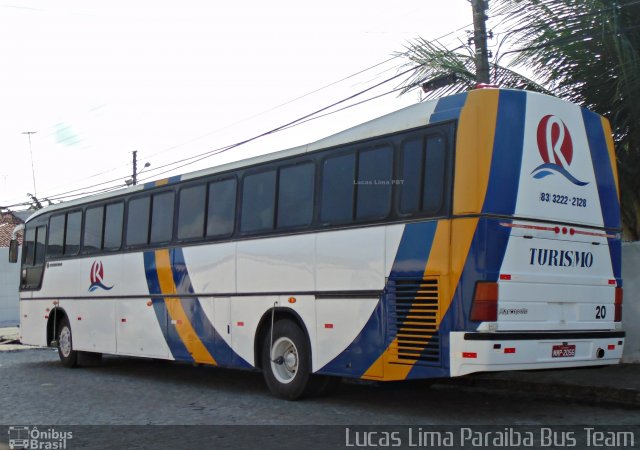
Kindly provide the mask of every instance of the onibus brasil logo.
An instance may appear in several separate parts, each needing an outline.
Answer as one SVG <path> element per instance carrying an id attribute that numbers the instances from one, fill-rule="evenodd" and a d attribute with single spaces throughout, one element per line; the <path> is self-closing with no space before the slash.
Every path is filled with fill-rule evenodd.
<path id="1" fill-rule="evenodd" d="M 88 290 L 92 292 L 99 288 L 105 290 L 112 290 L 113 286 L 108 287 L 103 284 L 104 274 L 104 270 L 102 262 L 97 260 L 92 263 L 90 274 L 90 278 L 91 284 Z"/>
<path id="2" fill-rule="evenodd" d="M 555 116 L 551 115 L 546 115 L 540 122 L 537 129 L 537 143 L 540 154 L 544 163 L 531 172 L 534 178 L 541 179 L 556 174 L 562 175 L 572 183 L 579 186 L 584 186 L 590 183 L 581 181 L 576 178 L 568 171 L 573 159 L 573 142 L 568 128 L 562 120 Z"/>

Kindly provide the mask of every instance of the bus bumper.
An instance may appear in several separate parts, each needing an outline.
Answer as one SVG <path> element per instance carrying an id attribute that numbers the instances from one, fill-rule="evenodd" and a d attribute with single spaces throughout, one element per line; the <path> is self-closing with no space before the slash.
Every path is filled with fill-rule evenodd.
<path id="1" fill-rule="evenodd" d="M 580 332 L 451 332 L 450 337 L 450 376 L 459 376 L 477 372 L 546 369 L 617 364 L 622 356 L 625 335 L 624 331 L 603 331 Z"/>

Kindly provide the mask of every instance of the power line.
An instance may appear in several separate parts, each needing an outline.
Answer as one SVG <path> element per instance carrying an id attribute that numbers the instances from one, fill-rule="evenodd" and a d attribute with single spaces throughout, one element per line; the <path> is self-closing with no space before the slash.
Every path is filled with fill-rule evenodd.
<path id="1" fill-rule="evenodd" d="M 263 137 L 291 127 L 298 125 L 307 119 L 363 94 L 406 74 L 417 69 L 414 67 L 395 75 L 375 85 L 327 106 L 299 118 L 286 124 L 273 129 L 240 142 L 223 147 L 188 158 L 181 161 L 186 161 L 200 156 L 199 158 L 163 172 L 154 174 L 152 177 L 145 178 L 141 181 L 150 179 L 173 171 L 174 170 L 190 165 L 208 158 L 212 156 L 232 149 L 248 143 Z M 166 165 L 165 167 L 179 162 L 174 162 Z"/>
<path id="2" fill-rule="evenodd" d="M 148 171 L 149 173 L 163 168 L 170 167 L 183 162 L 190 161 L 189 163 L 178 166 L 166 171 L 144 178 L 146 180 L 197 162 L 221 152 L 226 151 L 278 131 L 291 128 L 298 123 L 304 123 L 310 121 L 312 116 L 349 100 L 413 70 L 413 68 L 373 86 L 332 104 L 277 128 L 243 141 L 156 167 Z M 404 52 L 368 67 L 302 95 L 242 120 L 229 126 L 235 125 L 275 110 L 345 81 L 372 70 L 407 54 Z M 120 183 L 123 176 L 117 178 L 44 197 L 50 200 L 58 200 L 121 188 L 120 185 L 112 187 L 107 186 L 98 190 L 86 191 L 89 189 L 114 183 Z M 199 137 L 170 147 L 160 152 L 150 155 L 147 159 L 170 150 L 200 139 L 215 132 L 210 132 Z M 435 38 L 434 41 L 439 41 L 473 25 L 469 24 Z M 392 90 L 386 93 L 338 110 L 336 112 L 367 102 L 396 91 Z M 85 178 L 87 179 L 117 170 L 117 167 Z M 10 206 L 21 206 L 30 205 L 32 202 L 21 202 Z M 323 113 L 322 117 L 329 115 Z"/>
<path id="3" fill-rule="evenodd" d="M 376 84 L 331 104 L 278 127 L 245 140 L 175 161 L 153 168 L 146 173 L 157 171 L 164 168 L 171 167 L 171 169 L 140 179 L 139 181 L 145 181 L 190 165 L 208 158 L 215 155 L 240 146 L 265 136 L 293 127 L 310 120 L 314 116 L 322 112 L 348 101 L 398 78 L 416 69 L 415 67 L 399 73 Z M 75 189 L 46 197 L 48 200 L 57 201 L 103 192 L 107 192 L 113 190 L 123 188 L 123 186 L 105 186 L 112 183 L 121 182 L 122 177 L 119 178 Z M 31 202 L 23 202 L 10 205 L 10 207 L 29 205 Z M 350 106 L 355 106 L 379 97 L 378 96 Z M 99 186 L 104 186 L 106 187 L 95 190 L 87 190 Z"/>

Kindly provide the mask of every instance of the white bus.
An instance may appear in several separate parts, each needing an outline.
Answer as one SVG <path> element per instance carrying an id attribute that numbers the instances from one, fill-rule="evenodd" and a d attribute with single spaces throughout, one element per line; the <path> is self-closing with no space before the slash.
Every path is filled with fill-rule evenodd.
<path id="1" fill-rule="evenodd" d="M 27 220 L 23 253 L 20 300 L 22 341 L 29 344 L 58 346 L 61 363 L 73 368 L 79 356 L 109 354 L 158 358 L 263 371 L 267 386 L 278 396 L 293 399 L 320 391 L 333 376 L 383 381 L 466 375 L 473 372 L 604 365 L 620 362 L 625 334 L 621 327 L 622 296 L 619 191 L 611 131 L 607 120 L 573 104 L 540 94 L 514 90 L 484 89 L 414 105 L 308 145 L 45 208 Z"/>

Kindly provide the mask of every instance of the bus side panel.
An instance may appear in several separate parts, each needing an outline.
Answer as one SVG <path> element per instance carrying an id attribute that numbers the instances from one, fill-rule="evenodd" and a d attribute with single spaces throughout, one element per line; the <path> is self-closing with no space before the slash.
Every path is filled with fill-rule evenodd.
<path id="1" fill-rule="evenodd" d="M 48 345 L 46 333 L 47 331 L 47 325 L 50 309 L 54 307 L 51 300 L 45 300 L 21 299 L 19 303 L 20 305 L 20 337 L 21 343 L 29 345 L 46 346 Z"/>
<path id="2" fill-rule="evenodd" d="M 68 314 L 73 335 L 73 343 L 74 349 L 79 350 L 113 354 L 117 352 L 116 345 L 116 306 L 120 300 L 112 299 L 90 299 L 88 300 L 71 300 L 61 302 L 61 305 Z"/>
<path id="3" fill-rule="evenodd" d="M 344 350 L 321 369 L 320 373 L 384 380 L 404 380 L 414 368 L 423 376 L 446 376 L 446 372 L 441 366 L 441 345 L 446 347 L 446 342 L 441 344 L 440 338 L 444 336 L 438 329 L 440 318 L 440 305 L 447 303 L 447 278 L 450 237 L 450 221 L 443 220 L 419 222 L 404 225 L 400 239 L 393 233 L 387 237 L 393 248 L 387 247 L 387 252 L 394 255 L 393 262 L 389 260 L 386 264 L 389 275 L 382 297 L 360 332 Z"/>

